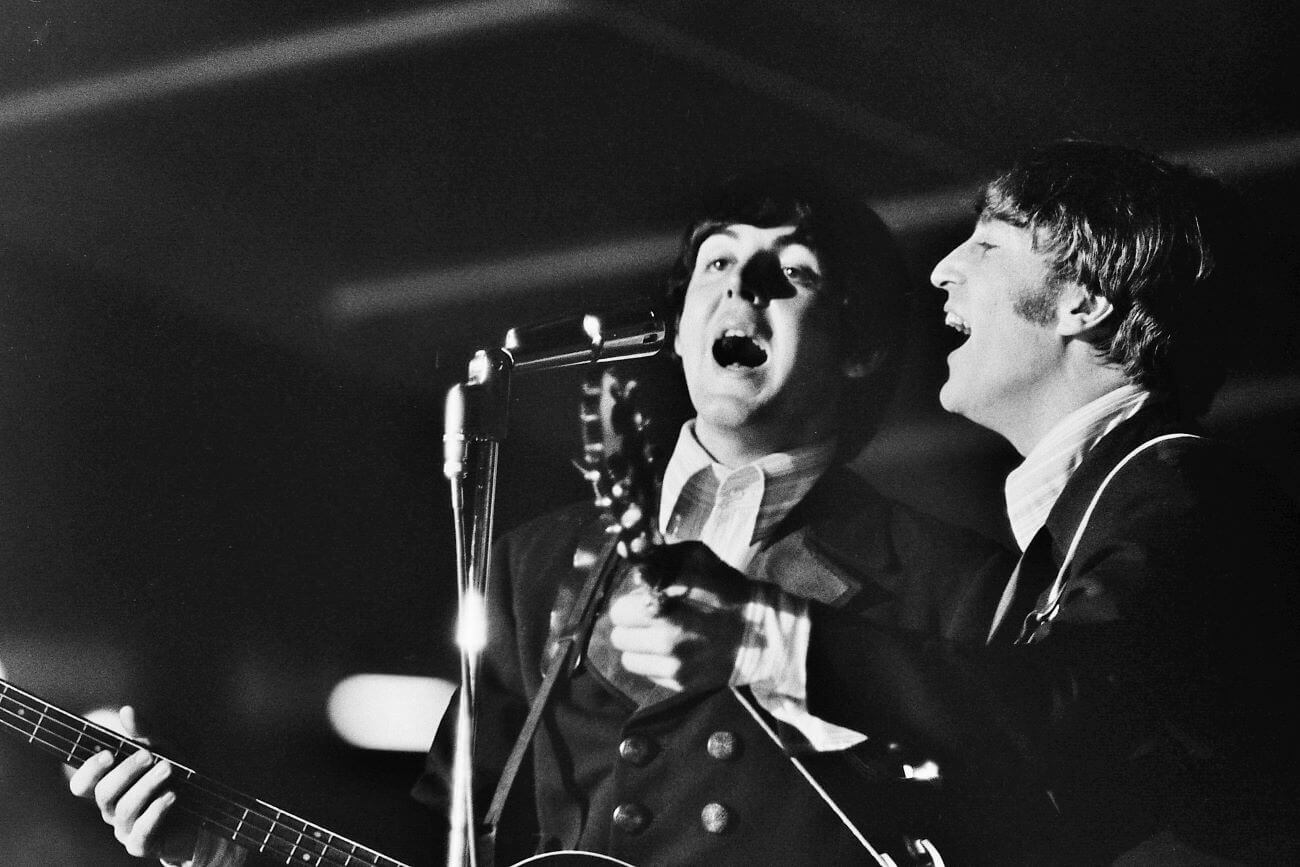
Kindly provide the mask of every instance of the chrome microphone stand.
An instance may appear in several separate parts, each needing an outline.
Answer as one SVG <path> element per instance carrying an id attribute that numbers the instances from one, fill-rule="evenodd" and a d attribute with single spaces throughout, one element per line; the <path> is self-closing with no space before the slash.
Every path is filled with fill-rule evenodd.
<path id="1" fill-rule="evenodd" d="M 491 544 L 499 448 L 506 435 L 511 378 L 514 371 L 541 370 L 586 363 L 607 362 L 655 355 L 665 343 L 665 327 L 656 315 L 642 310 L 559 320 L 508 332 L 502 348 L 478 351 L 469 363 L 466 382 L 452 386 L 447 395 L 444 440 L 444 474 L 449 481 L 455 534 L 458 592 L 457 643 L 460 655 L 460 686 L 453 750 L 448 867 L 479 867 L 480 857 L 491 867 L 491 832 L 481 842 L 476 831 L 472 770 L 478 665 L 489 636 L 485 601 Z M 466 513 L 467 485 L 471 492 L 468 517 Z"/>
<path id="2" fill-rule="evenodd" d="M 474 355 L 466 383 L 453 386 L 447 395 L 444 443 L 444 473 L 450 485 L 458 579 L 458 618 L 456 639 L 460 654 L 460 687 L 453 750 L 448 867 L 475 867 L 479 864 L 472 781 L 473 729 L 479 658 L 487 642 L 485 596 L 494 510 L 499 444 L 505 438 L 511 364 L 502 350 L 483 350 Z M 471 514 L 466 518 L 466 478 L 471 484 Z"/>

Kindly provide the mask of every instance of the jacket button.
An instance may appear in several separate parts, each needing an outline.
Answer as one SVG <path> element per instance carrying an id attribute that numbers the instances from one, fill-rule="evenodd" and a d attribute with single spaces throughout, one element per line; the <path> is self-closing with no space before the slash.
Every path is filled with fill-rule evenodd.
<path id="1" fill-rule="evenodd" d="M 651 818 L 647 809 L 639 804 L 629 802 L 618 805 L 614 810 L 612 816 L 613 825 L 619 830 L 625 833 L 634 835 L 640 833 L 650 824 Z"/>
<path id="2" fill-rule="evenodd" d="M 715 801 L 705 805 L 701 812 L 701 822 L 704 829 L 708 832 L 714 834 L 724 834 L 731 825 L 732 817 L 729 810 L 721 804 Z"/>
<path id="3" fill-rule="evenodd" d="M 637 767 L 644 766 L 653 758 L 656 752 L 655 744 L 649 738 L 639 735 L 631 735 L 621 741 L 618 746 L 618 753 L 623 760 Z"/>
<path id="4" fill-rule="evenodd" d="M 719 730 L 710 735 L 707 741 L 706 748 L 708 755 L 717 760 L 729 760 L 734 758 L 738 755 L 741 744 L 740 738 L 733 732 L 725 730 Z"/>

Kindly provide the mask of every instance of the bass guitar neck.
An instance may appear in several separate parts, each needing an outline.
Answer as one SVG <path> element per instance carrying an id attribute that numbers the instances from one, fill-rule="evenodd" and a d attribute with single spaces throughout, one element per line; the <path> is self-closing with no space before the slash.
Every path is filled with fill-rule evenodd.
<path id="1" fill-rule="evenodd" d="M 168 761 L 175 769 L 171 782 L 178 795 L 175 808 L 212 834 L 232 840 L 248 850 L 290 864 L 314 867 L 410 867 L 403 863 L 256 798 L 241 793 L 154 751 L 155 761 Z M 71 765 L 79 765 L 100 752 L 109 751 L 119 761 L 147 746 L 48 702 L 6 680 L 0 679 L 0 726 L 35 747 Z M 576 851 L 562 851 L 534 856 L 518 863 L 515 867 L 602 867 L 632 866 L 610 856 Z"/>
<path id="2" fill-rule="evenodd" d="M 208 832 L 228 839 L 251 851 L 281 860 L 286 864 L 301 864 L 316 867 L 405 867 L 409 866 L 267 803 L 243 794 L 200 774 L 178 762 L 166 758 L 176 769 L 171 782 L 178 796 L 175 809 L 192 818 Z M 100 725 L 66 711 L 5 680 L 0 680 L 0 725 L 40 749 L 74 766 L 107 749 L 119 761 L 145 746 Z M 155 753 L 155 762 L 164 759 Z"/>

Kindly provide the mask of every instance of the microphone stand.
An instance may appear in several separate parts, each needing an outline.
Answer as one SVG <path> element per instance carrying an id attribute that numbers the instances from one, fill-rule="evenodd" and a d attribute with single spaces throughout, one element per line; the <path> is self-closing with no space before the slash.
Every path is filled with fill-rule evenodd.
<path id="1" fill-rule="evenodd" d="M 472 768 L 478 665 L 487 641 L 486 591 L 494 512 L 499 448 L 506 435 L 512 371 L 542 370 L 578 364 L 646 357 L 656 354 L 665 343 L 665 327 L 654 313 L 614 313 L 603 316 L 589 315 L 508 331 L 503 348 L 479 350 L 469 362 L 466 381 L 450 388 L 445 406 L 444 473 L 450 485 L 458 579 L 458 610 L 457 643 L 460 655 L 460 685 L 453 750 L 448 867 L 479 867 L 480 859 L 492 867 L 495 827 L 480 839 L 475 827 Z M 468 478 L 470 514 L 465 515 Z"/>
<path id="2" fill-rule="evenodd" d="M 487 639 L 485 597 L 495 501 L 496 480 L 500 443 L 506 436 L 511 368 L 510 355 L 499 350 L 479 350 L 469 364 L 467 382 L 453 386 L 447 396 L 444 444 L 444 473 L 450 485 L 458 579 L 458 610 L 457 643 L 460 654 L 460 687 L 454 739 L 448 867 L 479 867 L 472 778 L 473 732 L 475 717 L 478 664 Z M 465 482 L 467 475 L 472 485 L 471 514 L 466 518 Z M 485 861 L 491 867 L 491 837 L 485 839 Z"/>

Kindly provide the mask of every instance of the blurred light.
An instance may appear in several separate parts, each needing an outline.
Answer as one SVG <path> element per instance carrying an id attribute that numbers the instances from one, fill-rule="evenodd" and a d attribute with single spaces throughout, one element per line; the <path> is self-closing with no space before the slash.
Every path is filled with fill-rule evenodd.
<path id="1" fill-rule="evenodd" d="M 655 273 L 676 255 L 680 239 L 676 231 L 621 238 L 550 251 L 410 273 L 386 278 L 335 285 L 324 303 L 324 314 L 333 322 L 350 325 L 471 300 L 489 303 L 529 293 L 536 295 L 561 290 L 579 282 L 614 285 L 632 275 Z M 1300 165 L 1300 135 L 1290 134 L 1241 140 L 1209 149 L 1166 154 L 1172 161 L 1189 163 L 1231 180 L 1265 176 L 1271 173 L 1291 171 Z M 973 219 L 971 207 L 978 180 L 894 198 L 866 200 L 896 234 L 906 236 L 967 223 Z"/>
<path id="2" fill-rule="evenodd" d="M 327 703 L 328 718 L 336 734 L 350 745 L 366 749 L 422 753 L 428 750 L 437 727 L 455 691 L 455 684 L 439 678 L 378 674 L 357 674 L 340 681 L 333 689 Z"/>
<path id="3" fill-rule="evenodd" d="M 903 767 L 903 774 L 905 778 L 920 781 L 932 781 L 941 779 L 942 775 L 939 767 L 935 762 L 927 760 L 919 765 L 915 766 L 905 764 Z"/>
<path id="4" fill-rule="evenodd" d="M 357 324 L 457 300 L 490 303 L 528 293 L 540 293 L 577 282 L 594 284 L 613 283 L 631 273 L 654 273 L 675 255 L 680 240 L 676 231 L 629 238 L 613 239 L 551 252 L 522 255 L 478 263 L 448 267 L 335 286 L 326 302 L 324 311 L 331 320 L 345 324 Z"/>
<path id="5" fill-rule="evenodd" d="M 469 655 L 478 655 L 486 645 L 487 637 L 487 624 L 482 595 L 470 588 L 462 595 L 457 631 L 457 645 Z"/>
<path id="6" fill-rule="evenodd" d="M 322 64 L 372 56 L 378 52 L 411 47 L 569 14 L 569 0 L 470 0 L 388 17 L 375 17 L 328 28 L 220 50 L 208 54 L 74 82 L 0 98 L 0 131 L 48 122 L 137 102 Z"/>

